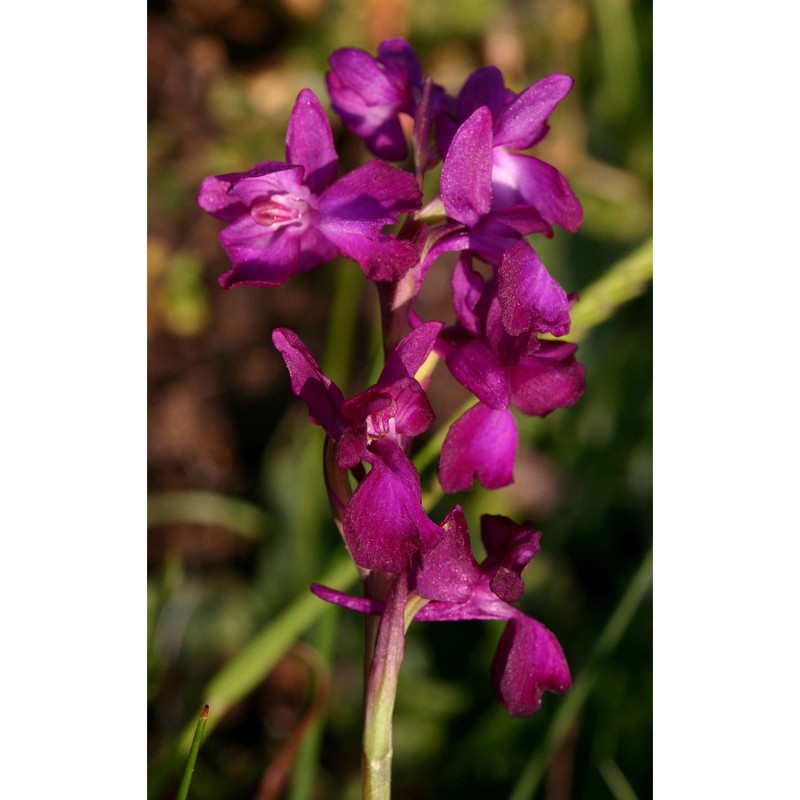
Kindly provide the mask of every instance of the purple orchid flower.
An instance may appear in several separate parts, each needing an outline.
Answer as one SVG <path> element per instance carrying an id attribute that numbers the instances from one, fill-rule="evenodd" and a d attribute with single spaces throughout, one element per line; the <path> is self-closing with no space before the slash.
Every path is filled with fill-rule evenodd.
<path id="1" fill-rule="evenodd" d="M 328 120 L 314 93 L 307 89 L 301 91 L 290 116 L 286 138 L 286 162 L 266 161 L 243 173 L 234 173 L 205 178 L 197 201 L 203 210 L 230 224 L 219 233 L 221 243 L 232 262 L 232 268 L 219 279 L 224 289 L 239 285 L 275 286 L 284 283 L 293 273 L 305 271 L 342 254 L 357 262 L 370 280 L 398 280 L 418 259 L 414 245 L 381 232 L 383 227 L 397 222 L 399 215 L 420 207 L 421 195 L 413 176 L 376 159 L 335 181 L 338 161 Z"/>
<path id="2" fill-rule="evenodd" d="M 341 470 L 357 469 L 364 461 L 371 467 L 350 499 L 344 512 L 343 536 L 354 560 L 361 568 L 398 572 L 404 571 L 417 551 L 429 551 L 442 537 L 442 529 L 428 518 L 421 506 L 421 486 L 419 476 L 405 452 L 407 441 L 428 429 L 434 420 L 433 412 L 422 388 L 413 377 L 432 350 L 442 323 L 430 322 L 409 333 L 389 355 L 382 373 L 374 386 L 346 401 L 338 387 L 326 377 L 299 337 L 288 329 L 278 328 L 273 333 L 273 342 L 286 362 L 294 393 L 307 403 L 312 421 L 322 426 L 330 438 L 337 442 L 336 463 Z"/>
<path id="3" fill-rule="evenodd" d="M 444 536 L 439 544 L 417 562 L 407 575 L 410 598 L 420 608 L 414 620 L 433 622 L 467 620 L 505 620 L 507 624 L 496 651 L 491 670 L 493 687 L 499 701 L 514 718 L 528 716 L 540 709 L 543 692 L 564 693 L 570 688 L 571 678 L 563 652 L 555 636 L 543 625 L 525 614 L 514 605 L 522 596 L 525 587 L 521 575 L 540 548 L 540 532 L 533 530 L 529 522 L 521 526 L 506 517 L 487 515 L 481 516 L 481 534 L 487 553 L 486 559 L 479 565 L 471 552 L 469 533 L 462 509 L 457 505 L 443 521 Z M 388 604 L 395 597 L 406 603 L 405 592 L 398 592 L 385 602 L 355 597 L 314 583 L 312 591 L 325 600 L 365 614 L 381 614 L 389 612 Z"/>
<path id="4" fill-rule="evenodd" d="M 389 39 L 379 45 L 377 58 L 358 48 L 344 48 L 335 51 L 329 58 L 331 69 L 326 78 L 332 105 L 348 129 L 364 140 L 370 151 L 378 157 L 394 161 L 406 159 L 408 152 L 406 141 L 398 116 L 403 113 L 413 117 L 422 92 L 423 78 L 421 66 L 410 44 L 402 39 Z"/>
<path id="5" fill-rule="evenodd" d="M 431 231 L 423 229 L 420 234 L 420 246 L 424 254 L 416 279 L 418 292 L 431 264 L 444 252 L 470 251 L 489 264 L 498 264 L 506 252 L 525 236 L 534 233 L 545 233 L 551 228 L 534 207 L 523 205 L 496 209 L 492 207 L 492 118 L 488 108 L 483 107 L 476 110 L 459 128 L 452 140 L 443 165 L 440 183 L 441 202 L 449 219 L 447 223 Z"/>
<path id="6" fill-rule="evenodd" d="M 552 236 L 552 224 L 557 224 L 569 231 L 575 232 L 582 224 L 583 212 L 580 202 L 572 191 L 566 178 L 554 167 L 535 157 L 511 151 L 525 150 L 533 147 L 544 138 L 549 129 L 547 118 L 572 88 L 573 80 L 565 75 L 553 74 L 535 83 L 519 95 L 505 88 L 502 74 L 495 66 L 480 68 L 468 78 L 456 99 L 452 119 L 441 115 L 437 127 L 437 142 L 441 153 L 447 154 L 459 127 L 479 109 L 484 107 L 489 112 L 492 132 L 490 165 L 492 193 L 491 208 L 497 210 L 524 205 L 536 210 L 545 227 L 541 232 Z"/>
<path id="7" fill-rule="evenodd" d="M 453 423 L 443 444 L 439 465 L 439 480 L 445 492 L 469 491 L 474 477 L 486 488 L 494 489 L 513 483 L 513 467 L 518 439 L 517 426 L 509 407 L 513 405 L 528 416 L 544 416 L 555 409 L 575 404 L 585 389 L 585 369 L 575 359 L 577 345 L 565 342 L 538 339 L 539 332 L 562 336 L 569 331 L 569 298 L 541 264 L 534 251 L 525 242 L 519 242 L 503 256 L 495 277 L 488 282 L 472 269 L 468 253 L 462 256 L 453 272 L 453 296 L 458 324 L 442 333 L 437 346 L 453 376 L 476 396 L 479 402 Z"/>

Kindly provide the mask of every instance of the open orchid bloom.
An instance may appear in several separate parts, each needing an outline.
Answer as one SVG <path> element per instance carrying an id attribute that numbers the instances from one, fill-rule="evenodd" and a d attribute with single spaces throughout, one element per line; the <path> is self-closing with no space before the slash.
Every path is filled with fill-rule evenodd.
<path id="1" fill-rule="evenodd" d="M 221 243 L 233 265 L 219 280 L 224 289 L 239 285 L 275 286 L 284 283 L 293 273 L 308 270 L 341 254 L 355 260 L 371 280 L 398 280 L 419 257 L 413 244 L 382 232 L 383 227 L 396 223 L 400 214 L 419 208 L 421 195 L 413 176 L 376 159 L 336 180 L 338 157 L 334 148 L 330 124 L 314 93 L 305 88 L 299 95 L 291 114 L 286 137 L 286 162 L 266 161 L 243 173 L 231 173 L 204 179 L 197 201 L 203 210 L 230 224 L 219 233 Z"/>
<path id="2" fill-rule="evenodd" d="M 394 161 L 404 160 L 409 152 L 398 115 L 404 113 L 413 116 L 422 91 L 422 69 L 416 55 L 408 42 L 401 39 L 384 40 L 379 46 L 377 58 L 358 48 L 344 48 L 335 51 L 329 58 L 331 69 L 326 78 L 332 105 L 348 129 L 364 140 L 370 151 L 379 157 Z"/>
<path id="3" fill-rule="evenodd" d="M 548 233 L 551 227 L 535 207 L 522 203 L 497 209 L 493 205 L 492 165 L 493 139 L 491 114 L 488 108 L 483 107 L 476 110 L 457 130 L 448 149 L 441 172 L 440 191 L 442 204 L 449 219 L 448 223 L 437 230 L 426 250 L 423 266 L 424 273 L 437 257 L 444 252 L 465 251 L 469 250 L 488 263 L 497 264 L 508 249 L 527 235 L 535 233 Z"/>
<path id="4" fill-rule="evenodd" d="M 445 535 L 430 552 L 423 554 L 406 576 L 410 595 L 421 608 L 415 615 L 414 620 L 433 622 L 467 620 L 504 620 L 507 624 L 498 646 L 492 666 L 492 681 L 496 696 L 513 717 L 533 715 L 540 707 L 543 692 L 564 693 L 571 683 L 569 670 L 562 650 L 555 636 L 543 625 L 525 614 L 514 605 L 522 596 L 525 587 L 521 575 L 540 548 L 540 533 L 527 524 L 521 526 L 506 517 L 485 515 L 481 519 L 481 533 L 488 557 L 479 565 L 472 554 L 467 526 L 461 507 L 456 506 L 441 524 Z M 387 612 L 387 603 L 353 596 L 314 584 L 311 589 L 323 599 L 365 614 L 383 614 Z M 405 594 L 398 595 L 405 603 Z"/>
<path id="5" fill-rule="evenodd" d="M 509 409 L 513 405 L 528 416 L 544 416 L 555 409 L 575 404 L 584 391 L 585 370 L 575 359 L 577 344 L 538 339 L 539 332 L 561 336 L 569 331 L 569 298 L 546 271 L 532 249 L 523 241 L 508 250 L 497 270 L 497 277 L 487 282 L 471 267 L 468 253 L 462 256 L 453 272 L 453 296 L 458 324 L 442 332 L 438 347 L 454 377 L 475 395 L 479 402 L 453 423 L 443 445 L 439 467 L 440 482 L 446 492 L 469 490 L 475 477 L 486 488 L 499 488 L 513 482 L 513 466 L 518 439 L 515 421 Z"/>
<path id="6" fill-rule="evenodd" d="M 273 333 L 273 342 L 286 362 L 294 393 L 307 403 L 312 420 L 323 427 L 330 438 L 337 442 L 336 463 L 343 470 L 353 469 L 365 461 L 370 467 L 345 509 L 343 535 L 355 562 L 362 568 L 399 572 L 404 571 L 417 551 L 430 550 L 441 538 L 442 530 L 430 520 L 422 509 L 420 478 L 404 450 L 404 437 L 420 435 L 433 423 L 434 416 L 424 391 L 413 377 L 433 348 L 441 323 L 429 322 L 408 334 L 391 353 L 376 384 L 346 402 L 337 386 L 326 377 L 302 341 L 291 330 L 278 328 Z"/>
<path id="7" fill-rule="evenodd" d="M 554 74 L 542 79 L 518 95 L 504 87 L 503 76 L 495 66 L 480 68 L 468 78 L 456 99 L 452 117 L 443 116 L 438 120 L 437 141 L 441 152 L 448 154 L 458 128 L 478 110 L 484 108 L 491 120 L 491 208 L 497 210 L 523 205 L 533 208 L 544 222 L 546 235 L 552 235 L 552 223 L 574 232 L 579 228 L 583 217 L 582 207 L 566 179 L 557 169 L 538 158 L 513 151 L 530 149 L 542 140 L 549 129 L 547 119 L 572 88 L 573 82 L 567 75 Z"/>

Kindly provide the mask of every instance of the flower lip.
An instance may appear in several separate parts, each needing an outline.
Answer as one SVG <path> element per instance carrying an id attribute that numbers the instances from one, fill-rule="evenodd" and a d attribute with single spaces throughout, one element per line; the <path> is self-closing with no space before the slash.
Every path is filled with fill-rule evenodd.
<path id="1" fill-rule="evenodd" d="M 311 206 L 309 202 L 309 193 L 306 187 L 298 187 L 298 191 L 291 194 L 274 193 L 266 200 L 254 203 L 250 210 L 250 214 L 253 220 L 260 225 L 276 230 L 288 226 L 293 226 L 301 231 L 309 226 Z"/>
<path id="2" fill-rule="evenodd" d="M 380 438 L 387 435 L 396 437 L 396 427 L 395 418 L 397 409 L 396 404 L 389 398 L 383 398 L 377 409 L 371 409 L 366 418 L 366 430 L 370 441 Z"/>

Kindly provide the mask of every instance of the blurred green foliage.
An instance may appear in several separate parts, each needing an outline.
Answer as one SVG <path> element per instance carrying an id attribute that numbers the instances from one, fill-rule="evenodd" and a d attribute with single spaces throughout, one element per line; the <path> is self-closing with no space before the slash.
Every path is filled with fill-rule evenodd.
<path id="1" fill-rule="evenodd" d="M 329 663 L 332 696 L 322 723 L 301 754 L 283 797 L 345 800 L 359 797 L 362 619 L 308 598 L 307 587 L 343 549 L 329 516 L 320 465 L 322 437 L 292 395 L 268 334 L 278 324 L 294 327 L 348 392 L 364 387 L 375 362 L 375 298 L 351 264 L 337 263 L 297 277 L 278 290 L 220 290 L 215 280 L 228 266 L 216 239 L 219 224 L 199 212 L 194 202 L 201 178 L 283 157 L 285 123 L 297 92 L 308 85 L 325 101 L 324 76 L 329 51 L 346 45 L 373 49 L 380 39 L 401 34 L 412 42 L 428 72 L 453 92 L 478 65 L 495 63 L 517 91 L 552 71 L 573 75 L 576 87 L 551 119 L 551 132 L 536 152 L 566 173 L 585 207 L 585 224 L 577 236 L 561 232 L 534 245 L 553 274 L 593 310 L 576 329 L 587 374 L 587 393 L 576 406 L 540 419 L 518 418 L 522 437 L 514 487 L 437 500 L 432 516 L 440 519 L 456 501 L 463 503 L 474 536 L 481 512 L 533 519 L 543 533 L 543 549 L 527 573 L 522 608 L 557 633 L 580 693 L 560 716 L 568 697 L 546 696 L 542 712 L 527 720 L 511 720 L 492 696 L 488 670 L 502 626 L 484 622 L 411 626 L 395 714 L 394 797 L 419 799 L 500 797 L 596 800 L 650 797 L 652 777 L 651 690 L 652 618 L 645 590 L 611 648 L 599 647 L 649 554 L 652 528 L 652 311 L 645 272 L 638 274 L 651 232 L 651 5 L 640 0 L 537 0 L 422 3 L 411 0 L 165 0 L 151 4 L 149 18 L 149 239 L 150 489 L 148 615 L 149 744 L 152 799 L 175 797 L 183 763 L 177 744 L 194 724 L 216 676 L 298 603 L 313 611 L 298 631 Z M 190 793 L 197 800 L 255 797 L 263 773 L 302 720 L 310 702 L 307 675 L 294 659 L 277 654 L 263 679 L 216 718 L 213 702 Z M 332 120 L 343 167 L 355 166 L 368 154 Z M 432 399 L 439 419 L 447 419 L 464 397 L 448 400 L 447 385 Z M 423 301 L 438 312 L 442 302 L 435 287 Z M 524 779 L 542 767 L 533 795 Z M 423 474 L 423 487 L 434 481 L 435 462 Z"/>

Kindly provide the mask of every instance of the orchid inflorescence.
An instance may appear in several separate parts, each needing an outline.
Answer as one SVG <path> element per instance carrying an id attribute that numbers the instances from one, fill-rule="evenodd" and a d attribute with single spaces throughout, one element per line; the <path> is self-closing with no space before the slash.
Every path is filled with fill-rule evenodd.
<path id="1" fill-rule="evenodd" d="M 419 60 L 406 40 L 381 42 L 377 56 L 349 47 L 331 54 L 327 85 L 333 110 L 377 158 L 341 176 L 330 123 L 317 97 L 308 88 L 300 92 L 288 121 L 285 161 L 264 161 L 247 171 L 205 178 L 199 194 L 200 207 L 228 224 L 219 235 L 232 266 L 220 279 L 221 286 L 277 286 L 299 273 L 341 256 L 354 260 L 377 287 L 381 311 L 385 364 L 375 384 L 347 400 L 294 332 L 278 327 L 271 338 L 288 367 L 293 392 L 307 404 L 311 420 L 326 431 L 324 470 L 333 515 L 364 582 L 364 597 L 354 597 L 317 584 L 311 588 L 321 598 L 367 615 L 370 630 L 364 740 L 366 797 L 387 797 L 391 713 L 406 629 L 411 621 L 506 620 L 491 670 L 495 694 L 512 716 L 527 716 L 540 709 L 542 692 L 566 692 L 571 677 L 561 648 L 552 632 L 514 606 L 525 589 L 521 575 L 540 548 L 540 532 L 504 517 L 483 515 L 480 528 L 487 555 L 480 565 L 473 556 L 465 516 L 458 505 L 438 524 L 424 511 L 420 476 L 409 457 L 413 441 L 432 426 L 435 416 L 427 395 L 431 359 L 443 359 L 452 375 L 477 401 L 450 426 L 440 452 L 438 478 L 444 493 L 470 491 L 474 481 L 491 490 L 512 484 L 519 431 L 511 407 L 532 417 L 574 404 L 584 391 L 584 368 L 575 360 L 577 346 L 557 339 L 569 333 L 572 297 L 552 277 L 525 236 L 552 236 L 554 224 L 574 233 L 582 223 L 582 208 L 564 176 L 553 166 L 523 151 L 534 147 L 548 132 L 548 118 L 572 87 L 570 77 L 552 74 L 518 94 L 505 87 L 501 71 L 491 66 L 475 70 L 454 98 L 424 75 Z M 429 270 L 443 253 L 458 254 L 451 278 L 455 323 L 422 319 L 414 306 Z M 424 181 L 441 162 L 438 196 L 422 207 Z M 408 163 L 408 171 L 386 162 Z"/>

